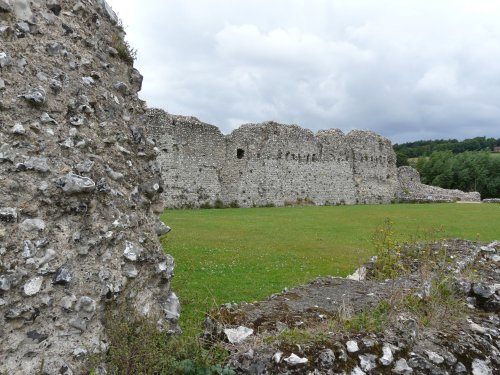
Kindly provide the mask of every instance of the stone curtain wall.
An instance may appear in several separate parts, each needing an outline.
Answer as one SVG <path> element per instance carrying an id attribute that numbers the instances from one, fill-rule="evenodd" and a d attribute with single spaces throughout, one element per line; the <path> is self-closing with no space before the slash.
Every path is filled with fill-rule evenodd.
<path id="1" fill-rule="evenodd" d="M 165 185 L 164 201 L 167 206 L 172 207 L 180 206 L 187 207 L 192 205 L 197 206 L 206 202 L 213 203 L 219 196 L 222 188 L 219 179 L 219 167 L 225 158 L 225 142 L 224 137 L 217 127 L 202 123 L 192 117 L 174 116 L 168 114 L 163 111 L 153 109 L 148 112 L 147 118 L 149 138 L 155 142 L 157 149 L 157 160 L 163 167 L 163 178 Z"/>
<path id="2" fill-rule="evenodd" d="M 316 134 L 295 125 L 283 125 L 272 122 L 243 125 L 225 137 L 216 127 L 203 123 L 192 117 L 172 116 L 161 110 L 151 109 L 145 118 L 150 139 L 155 142 L 165 184 L 165 198 L 169 207 L 197 207 L 215 204 L 218 199 L 226 205 L 235 204 L 242 207 L 312 203 L 319 205 L 389 203 L 396 200 L 421 200 L 422 195 L 428 197 L 430 188 L 438 198 L 445 195 L 453 199 L 476 200 L 477 195 L 414 184 L 408 190 L 404 172 L 398 174 L 395 155 L 390 141 L 372 132 L 355 130 L 346 135 L 337 129 L 324 130 Z"/>
<path id="3" fill-rule="evenodd" d="M 477 192 L 472 192 L 468 193 L 458 190 L 443 189 L 443 188 L 433 186 L 425 185 L 420 182 L 420 176 L 418 171 L 411 167 L 406 166 L 398 168 L 398 178 L 400 186 L 398 193 L 398 199 L 401 201 L 420 201 L 424 202 L 429 201 L 447 202 L 460 201 L 481 202 L 481 195 Z"/>
<path id="4" fill-rule="evenodd" d="M 169 287 L 174 265 L 172 257 L 164 254 L 156 235 L 169 231 L 156 217 L 163 208 L 159 198 L 163 185 L 152 144 L 146 140 L 138 115 L 144 114 L 144 103 L 137 98 L 143 78 L 134 68 L 124 62 L 122 35 L 115 15 L 103 0 L 62 1 L 56 0 L 0 0 L 0 374 L 62 374 L 83 373 L 88 355 L 106 350 L 108 344 L 103 327 L 103 313 L 108 303 L 127 304 L 156 319 L 163 330 L 175 330 L 179 312 L 178 299 Z"/>

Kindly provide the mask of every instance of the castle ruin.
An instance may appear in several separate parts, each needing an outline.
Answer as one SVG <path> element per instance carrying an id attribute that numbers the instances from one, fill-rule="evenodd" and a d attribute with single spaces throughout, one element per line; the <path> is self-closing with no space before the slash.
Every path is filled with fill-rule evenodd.
<path id="1" fill-rule="evenodd" d="M 175 116 L 158 109 L 152 109 L 147 112 L 145 120 L 148 137 L 155 143 L 165 185 L 164 199 L 168 207 L 200 207 L 213 205 L 218 201 L 226 205 L 245 207 L 272 205 L 281 206 L 289 204 L 304 203 L 321 205 L 356 204 L 377 204 L 398 201 L 480 201 L 479 193 L 466 193 L 456 190 L 448 190 L 421 184 L 417 171 L 410 167 L 396 168 L 396 157 L 389 140 L 370 131 L 354 130 L 347 134 L 337 129 L 322 130 L 315 134 L 296 125 L 283 125 L 272 122 L 243 125 L 228 135 L 223 135 L 217 127 L 204 123 L 193 117 Z"/>

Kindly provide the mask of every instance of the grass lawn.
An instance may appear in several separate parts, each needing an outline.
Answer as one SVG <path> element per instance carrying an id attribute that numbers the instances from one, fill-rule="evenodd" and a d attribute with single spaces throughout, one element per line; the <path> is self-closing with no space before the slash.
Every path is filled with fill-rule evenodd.
<path id="1" fill-rule="evenodd" d="M 172 232 L 162 238 L 165 250 L 176 258 L 176 267 L 173 287 L 182 303 L 181 325 L 187 334 L 194 334 L 199 327 L 207 310 L 222 303 L 260 300 L 287 287 L 292 287 L 317 277 L 327 275 L 346 276 L 372 255 L 371 237 L 376 227 L 389 217 L 394 223 L 395 231 L 405 238 L 410 238 L 418 233 L 429 233 L 434 229 L 442 227 L 439 236 L 488 241 L 500 238 L 500 206 L 493 204 L 400 204 L 396 205 L 368 205 L 325 207 L 299 207 L 203 210 L 166 210 L 161 219 L 173 228 Z"/>

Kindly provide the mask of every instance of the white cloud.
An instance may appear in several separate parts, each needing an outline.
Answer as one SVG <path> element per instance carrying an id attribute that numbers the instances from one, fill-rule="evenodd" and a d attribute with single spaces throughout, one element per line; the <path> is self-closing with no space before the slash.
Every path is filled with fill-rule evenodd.
<path id="1" fill-rule="evenodd" d="M 425 137 L 467 137 L 480 135 L 499 136 L 500 88 L 500 3 L 495 0 L 380 1 L 358 0 L 204 0 L 150 0 L 146 3 L 129 0 L 111 0 L 111 4 L 124 20 L 131 44 L 139 50 L 138 68 L 145 76 L 142 96 L 150 106 L 162 107 L 173 113 L 198 116 L 202 121 L 214 123 L 227 133 L 235 128 L 238 122 L 258 122 L 272 119 L 283 123 L 296 123 L 314 130 L 336 126 L 346 131 L 353 128 L 372 129 L 398 142 Z"/>

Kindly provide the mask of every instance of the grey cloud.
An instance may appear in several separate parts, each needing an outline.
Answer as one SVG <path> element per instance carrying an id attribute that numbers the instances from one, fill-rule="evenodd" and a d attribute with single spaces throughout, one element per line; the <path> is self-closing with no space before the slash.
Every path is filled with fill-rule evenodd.
<path id="1" fill-rule="evenodd" d="M 428 138 L 461 138 L 484 135 L 498 137 L 500 126 L 500 25 L 497 21 L 500 14 L 500 4 L 486 0 L 436 0 L 431 3 L 411 0 L 403 2 L 356 0 L 316 0 L 236 1 L 152 0 L 143 5 L 136 1 L 112 0 L 111 4 L 124 20 L 131 44 L 139 50 L 138 67 L 145 76 L 142 96 L 150 106 L 161 107 L 172 113 L 198 116 L 203 121 L 217 125 L 226 133 L 241 123 L 271 120 L 287 123 L 296 123 L 314 130 L 336 127 L 346 131 L 356 128 L 375 130 L 397 142 Z"/>

